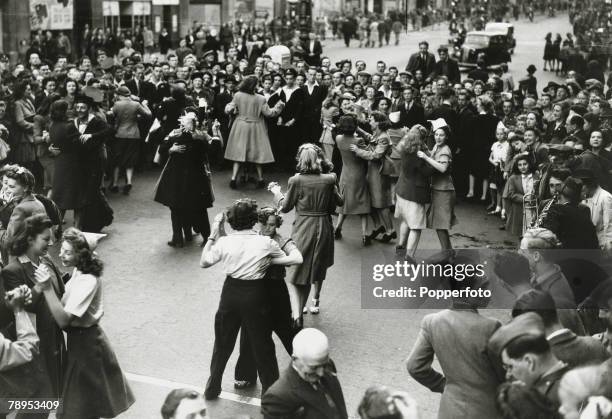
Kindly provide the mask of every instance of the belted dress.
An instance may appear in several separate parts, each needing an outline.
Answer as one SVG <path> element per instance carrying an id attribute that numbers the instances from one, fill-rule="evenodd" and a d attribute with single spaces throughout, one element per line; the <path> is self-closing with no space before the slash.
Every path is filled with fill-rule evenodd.
<path id="1" fill-rule="evenodd" d="M 259 164 L 271 163 L 275 161 L 272 151 L 264 117 L 272 117 L 277 116 L 280 110 L 268 106 L 264 97 L 258 94 L 250 94 L 243 92 L 237 92 L 234 96 L 231 103 L 235 104 L 236 116 L 230 132 L 226 150 L 224 155 L 225 159 L 237 162 L 247 162 Z M 226 110 L 231 109 L 231 104 L 227 105 Z"/>

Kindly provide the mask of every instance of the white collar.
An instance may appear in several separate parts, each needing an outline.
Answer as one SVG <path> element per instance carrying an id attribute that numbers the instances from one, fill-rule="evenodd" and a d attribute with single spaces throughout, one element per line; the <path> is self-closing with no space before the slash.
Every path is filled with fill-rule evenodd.
<path id="1" fill-rule="evenodd" d="M 91 113 L 89 113 L 88 118 L 88 119 L 85 124 L 88 125 L 94 117 L 95 116 Z M 78 128 L 80 124 L 78 118 L 74 118 L 75 126 Z"/>

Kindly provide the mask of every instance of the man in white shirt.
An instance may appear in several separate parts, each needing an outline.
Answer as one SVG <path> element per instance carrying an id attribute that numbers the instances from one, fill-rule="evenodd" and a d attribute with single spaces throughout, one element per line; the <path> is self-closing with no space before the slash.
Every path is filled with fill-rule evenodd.
<path id="1" fill-rule="evenodd" d="M 581 202 L 589 208 L 591 215 L 591 219 L 595 227 L 600 247 L 606 250 L 612 250 L 612 194 L 600 187 L 592 170 L 584 168 L 580 168 L 575 171 L 574 176 L 582 180 L 583 186 L 582 193 L 585 199 Z"/>
<path id="2" fill-rule="evenodd" d="M 235 345 L 238 332 L 242 326 L 249 336 L 262 387 L 262 395 L 278 378 L 279 374 L 274 345 L 271 335 L 270 305 L 266 292 L 264 277 L 269 266 L 273 264 L 286 265 L 301 263 L 301 257 L 286 255 L 277 242 L 269 237 L 257 234 L 252 228 L 258 221 L 257 206 L 254 200 L 242 199 L 237 201 L 223 214 L 217 215 L 212 227 L 212 232 L 203 250 L 200 265 L 204 268 L 208 268 L 221 261 L 226 278 L 215 318 L 215 339 L 209 380 L 206 385 L 205 396 L 207 400 L 215 399 L 220 395 L 223 372 Z M 226 218 L 234 232 L 226 236 L 222 225 Z"/>

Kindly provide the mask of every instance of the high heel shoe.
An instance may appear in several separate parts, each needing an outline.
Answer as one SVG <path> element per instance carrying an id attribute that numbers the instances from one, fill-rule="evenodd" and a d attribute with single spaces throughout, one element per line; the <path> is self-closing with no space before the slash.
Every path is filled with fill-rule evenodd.
<path id="1" fill-rule="evenodd" d="M 313 305 L 309 308 L 310 313 L 314 315 L 316 315 L 320 313 L 319 303 L 319 299 L 314 299 L 313 297 L 312 301 Z"/>
<path id="2" fill-rule="evenodd" d="M 371 243 L 371 239 L 368 235 L 364 235 L 363 237 L 362 235 L 362 245 L 365 247 L 370 245 Z"/>
<path id="3" fill-rule="evenodd" d="M 237 189 L 237 183 L 235 179 L 234 179 L 230 180 L 230 181 L 229 185 L 231 189 Z"/>
<path id="4" fill-rule="evenodd" d="M 372 240 L 376 239 L 377 236 L 382 233 L 385 233 L 386 230 L 384 226 L 380 226 L 380 227 L 372 231 L 372 232 L 368 237 Z"/>
<path id="5" fill-rule="evenodd" d="M 386 233 L 384 234 L 383 235 L 379 241 L 383 243 L 388 243 L 392 240 L 396 239 L 397 237 L 397 233 L 395 232 L 393 232 L 389 234 Z"/>
<path id="6" fill-rule="evenodd" d="M 334 231 L 334 238 L 337 240 L 342 238 L 342 232 L 341 228 L 336 228 Z"/>
<path id="7" fill-rule="evenodd" d="M 172 240 L 167 242 L 167 245 L 171 247 L 178 248 L 182 248 L 184 247 L 184 243 L 182 239 L 172 239 Z"/>

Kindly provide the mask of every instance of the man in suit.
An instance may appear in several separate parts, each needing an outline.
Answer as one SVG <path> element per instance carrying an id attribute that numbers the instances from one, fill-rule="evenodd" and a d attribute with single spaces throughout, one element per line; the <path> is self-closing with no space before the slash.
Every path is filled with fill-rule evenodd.
<path id="1" fill-rule="evenodd" d="M 280 377 L 264 394 L 261 401 L 262 412 L 265 419 L 281 419 L 299 417 L 303 419 L 348 419 L 343 393 L 332 361 L 329 356 L 329 343 L 327 337 L 319 330 L 312 328 L 308 328 L 298 332 L 293 341 L 293 352 L 291 365 L 284 371 Z"/>
<path id="2" fill-rule="evenodd" d="M 322 129 L 320 120 L 322 103 L 325 99 L 327 95 L 327 88 L 318 84 L 316 80 L 316 69 L 312 67 L 307 70 L 306 77 L 307 81 L 301 88 L 304 92 L 304 97 L 302 117 L 302 138 L 303 142 L 318 142 L 320 138 Z"/>
<path id="3" fill-rule="evenodd" d="M 399 111 L 402 101 L 402 84 L 398 81 L 391 81 L 391 94 L 389 99 L 391 99 L 390 112 L 394 112 Z"/>
<path id="4" fill-rule="evenodd" d="M 303 106 L 305 98 L 305 91 L 300 88 L 296 83 L 297 71 L 291 67 L 284 71 L 286 85 L 280 89 L 280 98 L 286 104 L 277 122 L 279 137 L 283 139 L 280 149 L 281 156 L 275 156 L 276 160 L 281 162 L 285 162 L 287 170 L 293 171 L 295 169 L 294 160 L 301 140 L 299 130 L 303 116 Z"/>
<path id="5" fill-rule="evenodd" d="M 444 47 L 440 47 L 438 50 L 440 60 L 435 63 L 434 69 L 431 75 L 429 76 L 432 80 L 440 76 L 446 76 L 451 84 L 460 83 L 461 75 L 457 61 L 449 57 L 448 48 Z"/>
<path id="6" fill-rule="evenodd" d="M 308 36 L 308 40 L 303 44 L 303 48 L 305 52 L 305 59 L 306 63 L 310 66 L 321 66 L 321 61 L 322 47 L 320 41 L 316 40 L 315 32 L 310 32 Z"/>
<path id="7" fill-rule="evenodd" d="M 520 295 L 513 308 L 512 313 L 513 318 L 528 312 L 534 312 L 541 318 L 546 338 L 554 355 L 560 360 L 568 364 L 570 368 L 591 364 L 598 364 L 608 359 L 610 355 L 601 341 L 591 336 L 579 336 L 561 324 L 554 300 L 549 293 L 532 289 Z"/>
<path id="8" fill-rule="evenodd" d="M 415 89 L 411 86 L 406 86 L 402 92 L 402 100 L 399 106 L 400 116 L 400 121 L 401 125 L 410 128 L 417 124 L 425 124 L 424 107 L 415 100 Z"/>
<path id="9" fill-rule="evenodd" d="M 426 77 L 431 74 L 434 70 L 436 62 L 435 56 L 432 53 L 428 52 L 429 45 L 427 41 L 423 41 L 419 43 L 419 52 L 414 54 L 410 56 L 409 61 L 406 67 L 406 71 L 410 72 L 413 74 L 415 74 L 417 70 L 421 70 L 423 75 Z"/>

